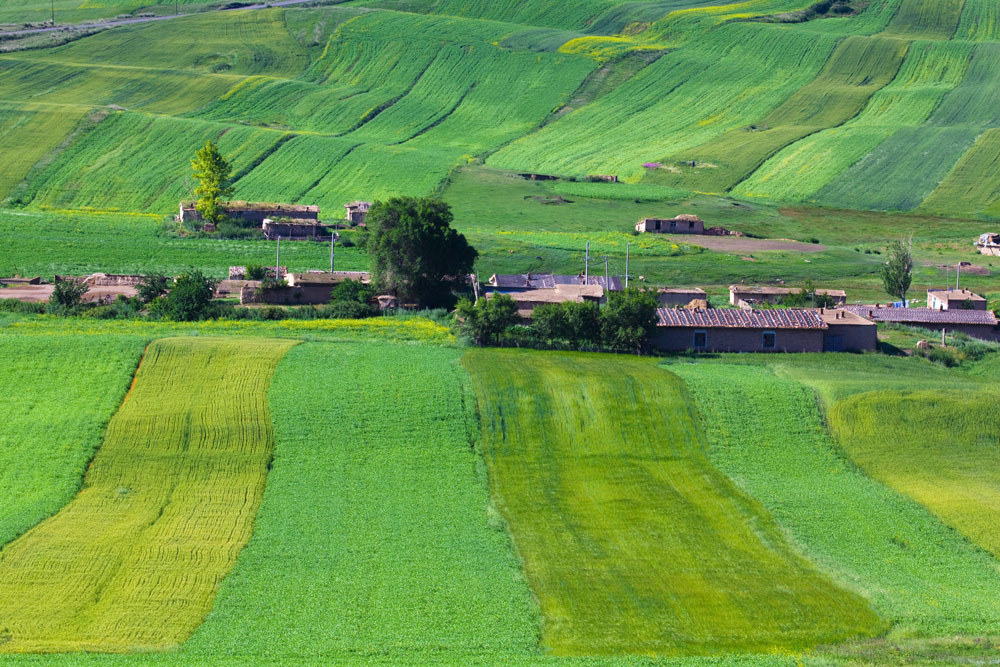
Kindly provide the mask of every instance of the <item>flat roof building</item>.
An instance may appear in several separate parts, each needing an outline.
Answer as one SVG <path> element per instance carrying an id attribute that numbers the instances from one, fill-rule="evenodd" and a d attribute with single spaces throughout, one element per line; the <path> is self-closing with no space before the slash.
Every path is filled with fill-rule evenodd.
<path id="1" fill-rule="evenodd" d="M 927 308 L 938 310 L 956 310 L 960 309 L 973 310 L 987 310 L 987 302 L 985 298 L 966 289 L 949 290 L 927 289 Z"/>

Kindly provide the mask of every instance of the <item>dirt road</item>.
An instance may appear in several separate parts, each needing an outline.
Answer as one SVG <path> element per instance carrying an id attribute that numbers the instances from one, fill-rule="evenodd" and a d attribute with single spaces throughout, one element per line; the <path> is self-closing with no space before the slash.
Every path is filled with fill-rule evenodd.
<path id="1" fill-rule="evenodd" d="M 23 35 L 61 31 L 78 30 L 84 31 L 98 29 L 103 29 L 118 26 L 167 20 L 188 16 L 201 12 L 188 13 L 151 17 L 141 17 L 92 23 L 56 25 L 52 27 L 28 29 L 11 31 L 1 31 L 0 35 Z M 317 0 L 276 0 L 272 2 L 262 3 L 228 9 L 221 9 L 216 11 L 258 10 L 314 2 Z"/>

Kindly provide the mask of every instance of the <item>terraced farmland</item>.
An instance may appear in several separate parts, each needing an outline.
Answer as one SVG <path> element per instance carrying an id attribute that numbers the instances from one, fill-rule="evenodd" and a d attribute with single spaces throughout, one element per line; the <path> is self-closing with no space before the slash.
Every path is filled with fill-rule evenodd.
<path id="1" fill-rule="evenodd" d="M 109 424 L 104 443 L 88 469 L 81 492 L 64 509 L 6 546 L 0 554 L 0 621 L 6 630 L 1 652 L 119 651 L 168 648 L 185 640 L 209 612 L 218 584 L 234 565 L 237 554 L 249 538 L 274 447 L 265 394 L 274 366 L 295 341 L 179 338 L 150 344 L 129 395 Z"/>
<path id="2" fill-rule="evenodd" d="M 850 37 L 841 42 L 815 80 L 801 88 L 770 114 L 747 127 L 734 130 L 708 143 L 663 159 L 669 164 L 676 165 L 674 172 L 656 171 L 653 181 L 690 190 L 721 192 L 727 191 L 745 178 L 776 151 L 796 140 L 825 128 L 840 125 L 854 116 L 863 108 L 870 96 L 894 79 L 908 46 L 896 40 L 871 37 Z"/>
<path id="3" fill-rule="evenodd" d="M 613 357 L 474 350 L 464 358 L 475 384 L 484 427 L 484 451 L 497 504 L 507 520 L 543 614 L 542 644 L 551 652 L 564 655 L 630 653 L 667 654 L 790 648 L 878 632 L 883 626 L 861 598 L 837 588 L 794 553 L 768 515 L 713 468 L 704 456 L 702 433 L 679 380 L 646 361 Z"/>

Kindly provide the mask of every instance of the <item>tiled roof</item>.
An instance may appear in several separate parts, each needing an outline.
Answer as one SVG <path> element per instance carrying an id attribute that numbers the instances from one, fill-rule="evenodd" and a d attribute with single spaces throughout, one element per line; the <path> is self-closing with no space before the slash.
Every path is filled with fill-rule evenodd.
<path id="1" fill-rule="evenodd" d="M 584 285 L 583 275 L 522 274 L 496 274 L 491 277 L 490 284 L 500 288 L 516 288 L 553 289 L 557 285 Z M 622 280 L 616 276 L 612 276 L 607 279 L 602 275 L 589 275 L 586 285 L 598 285 L 609 291 L 622 291 Z"/>
<path id="2" fill-rule="evenodd" d="M 871 306 L 857 305 L 844 307 L 849 311 L 875 321 L 914 324 L 924 323 L 945 324 L 997 325 L 997 319 L 992 311 L 963 310 L 940 310 L 925 308 L 879 308 Z"/>
<path id="3" fill-rule="evenodd" d="M 676 309 L 658 308 L 659 321 L 658 326 L 686 327 L 710 327 L 772 329 L 827 329 L 827 325 L 815 310 L 785 309 L 762 310 L 724 309 Z"/>

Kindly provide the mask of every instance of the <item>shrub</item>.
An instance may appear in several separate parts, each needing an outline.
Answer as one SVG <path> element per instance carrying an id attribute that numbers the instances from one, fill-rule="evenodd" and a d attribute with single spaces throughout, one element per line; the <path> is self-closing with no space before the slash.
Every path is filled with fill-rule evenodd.
<path id="1" fill-rule="evenodd" d="M 83 281 L 71 280 L 57 280 L 55 284 L 54 290 L 50 298 L 50 304 L 61 306 L 66 309 L 73 309 L 81 304 L 84 296 L 89 291 L 89 287 Z"/>

